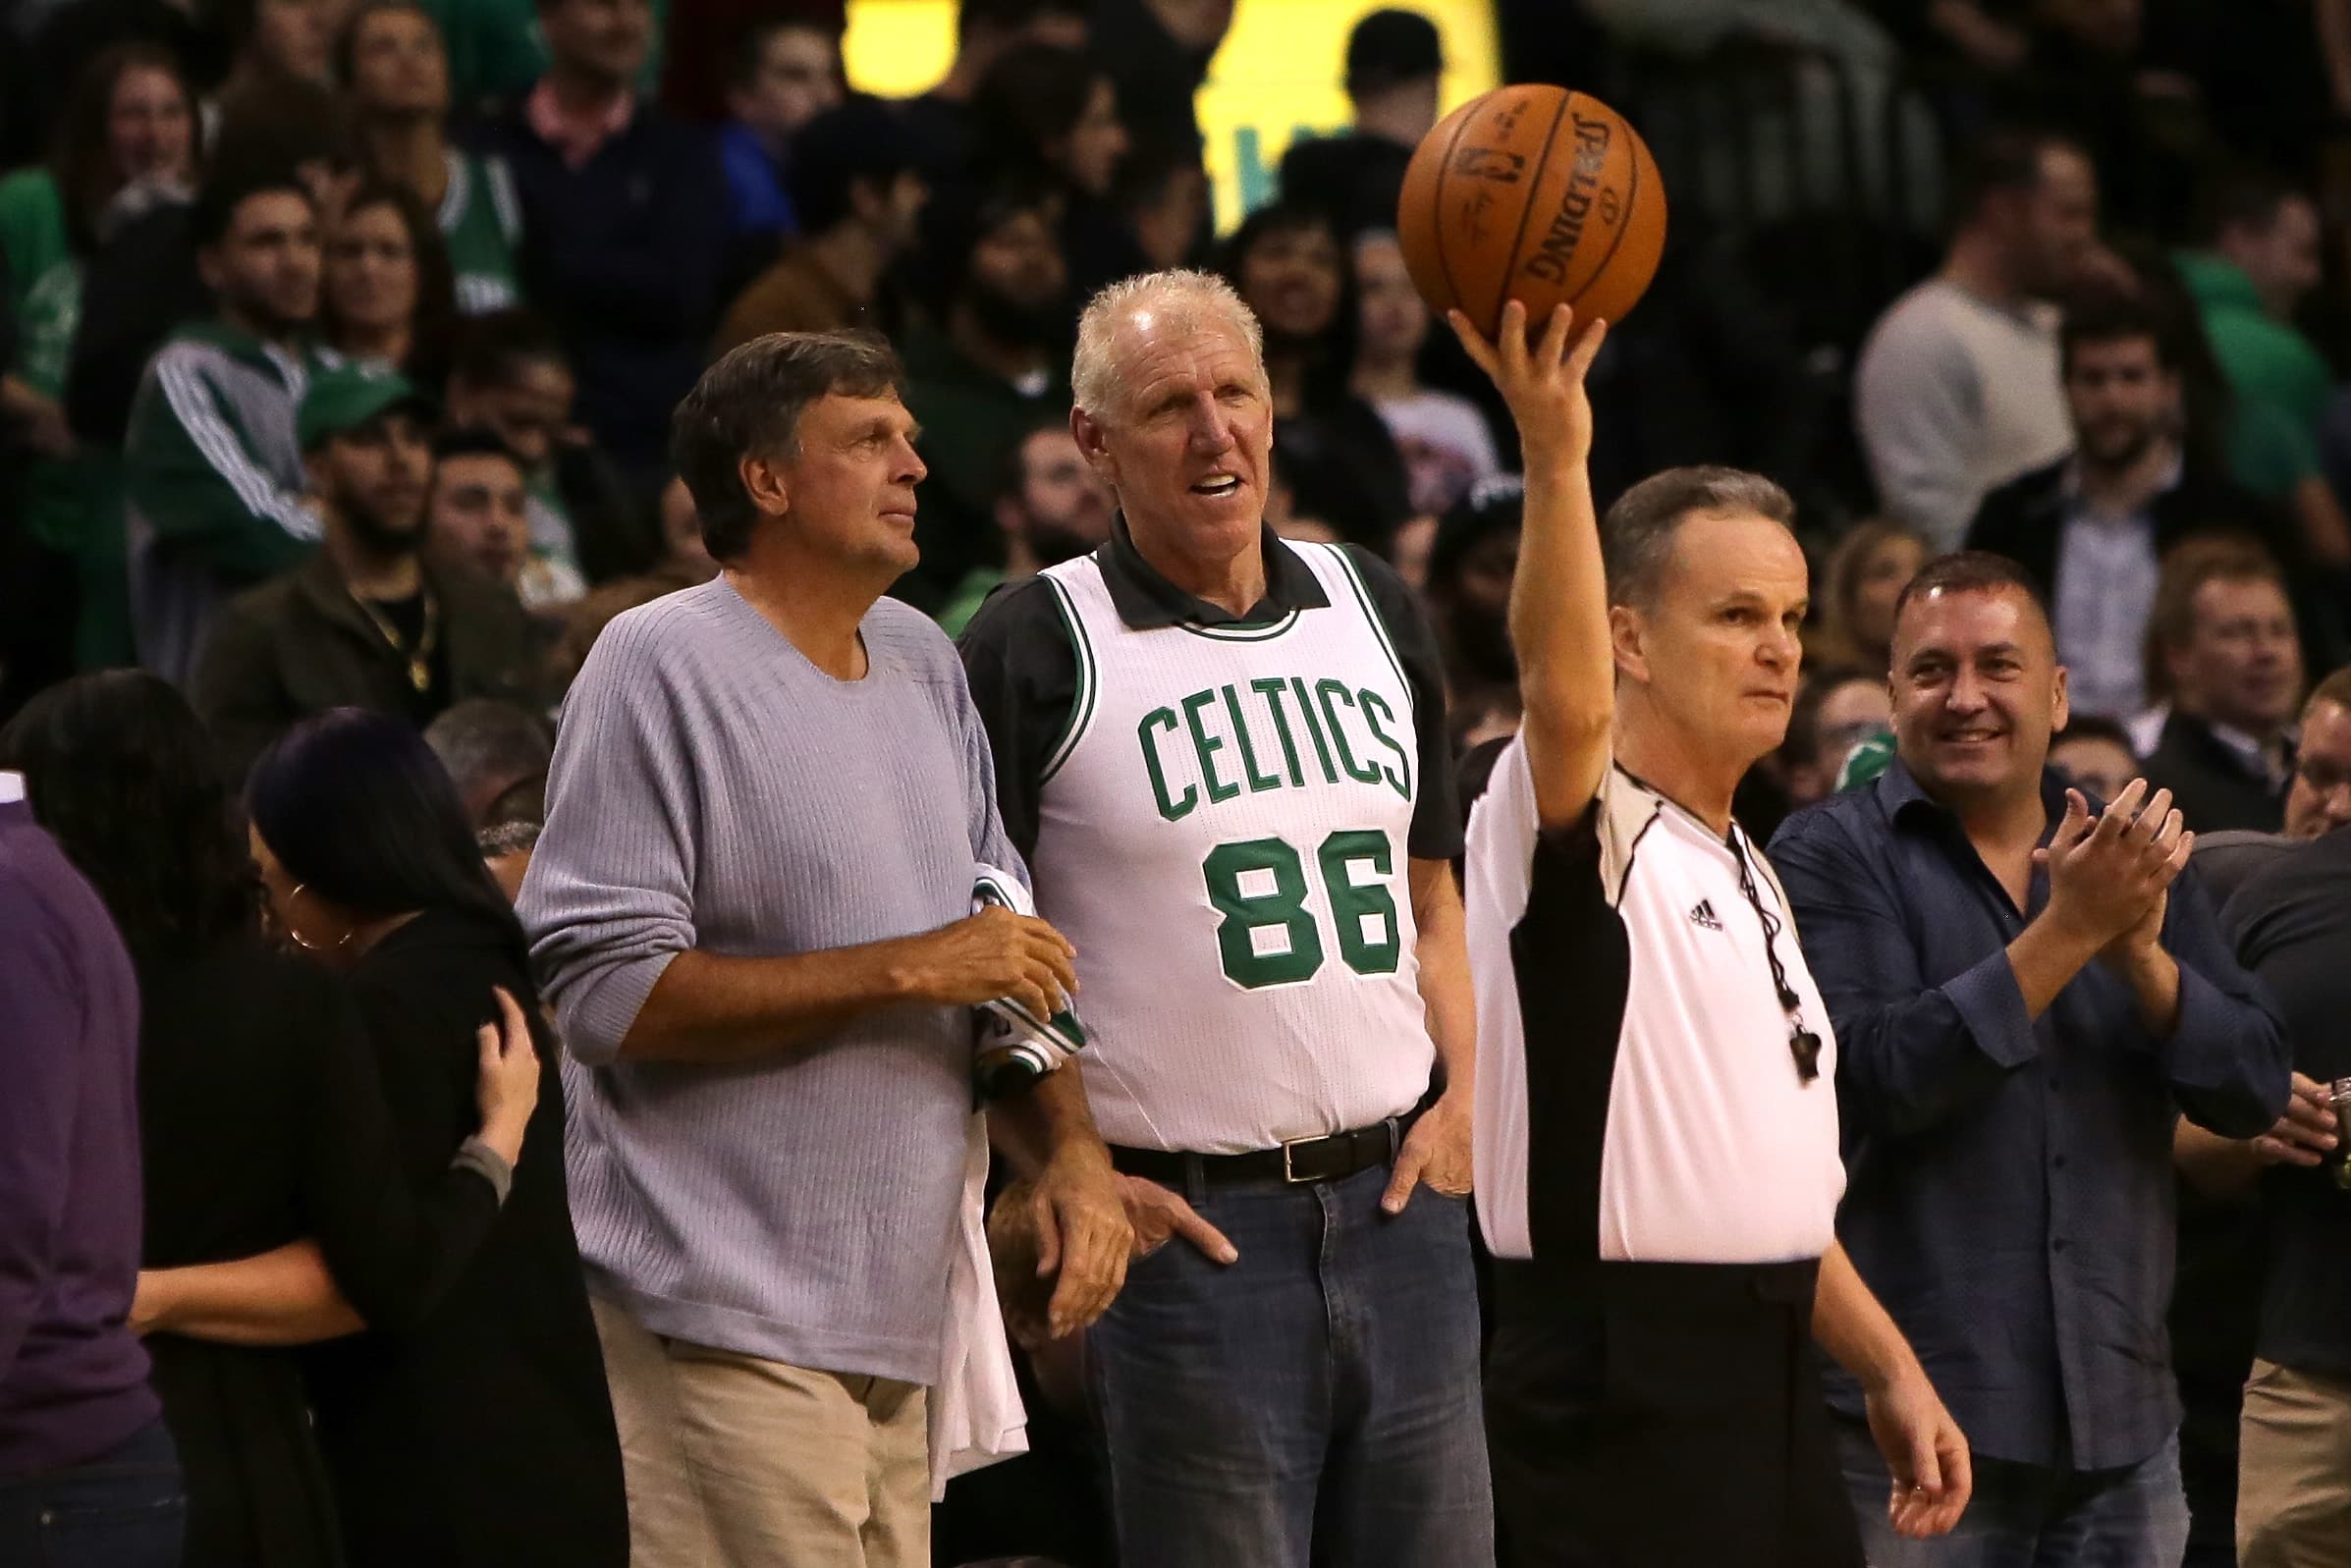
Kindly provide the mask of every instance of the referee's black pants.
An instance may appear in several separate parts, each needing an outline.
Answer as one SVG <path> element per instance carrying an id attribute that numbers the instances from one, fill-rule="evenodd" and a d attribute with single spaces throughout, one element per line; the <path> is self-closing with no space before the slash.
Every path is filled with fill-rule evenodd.
<path id="1" fill-rule="evenodd" d="M 1495 1332 L 1486 1374 L 1487 1417 L 1501 1561 L 1504 1568 L 1860 1568 L 1863 1558 L 1820 1388 L 1810 1328 L 1817 1262 L 1757 1266 L 1635 1263 L 1547 1264 L 1496 1261 Z"/>

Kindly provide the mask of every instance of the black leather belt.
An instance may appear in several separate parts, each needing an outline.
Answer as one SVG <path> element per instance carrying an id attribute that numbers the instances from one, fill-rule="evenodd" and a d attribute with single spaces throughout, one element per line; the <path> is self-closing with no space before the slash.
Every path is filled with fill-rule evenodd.
<path id="1" fill-rule="evenodd" d="M 1280 1182 L 1301 1184 L 1336 1180 L 1393 1162 L 1421 1108 L 1361 1128 L 1319 1137 L 1292 1140 L 1273 1149 L 1237 1154 L 1203 1154 L 1111 1146 L 1110 1153 L 1115 1168 L 1181 1191 L 1195 1171 L 1206 1183 Z"/>

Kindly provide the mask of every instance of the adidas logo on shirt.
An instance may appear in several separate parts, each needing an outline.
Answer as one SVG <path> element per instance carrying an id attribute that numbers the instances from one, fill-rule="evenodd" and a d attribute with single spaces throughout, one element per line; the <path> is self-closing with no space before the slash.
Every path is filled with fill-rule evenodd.
<path id="1" fill-rule="evenodd" d="M 1723 928 L 1714 909 L 1710 899 L 1701 899 L 1689 912 L 1689 919 L 1696 925 L 1703 929 L 1720 932 Z"/>

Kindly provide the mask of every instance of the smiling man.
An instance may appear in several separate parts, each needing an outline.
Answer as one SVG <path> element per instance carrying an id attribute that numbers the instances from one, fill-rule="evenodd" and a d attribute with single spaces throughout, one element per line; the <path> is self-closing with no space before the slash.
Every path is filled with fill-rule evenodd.
<path id="1" fill-rule="evenodd" d="M 2016 1562 L 2178 1564 L 2189 1528 L 2176 1448 L 2179 1412 L 2163 1323 L 2173 1281 L 2171 1130 L 2176 1111 L 2228 1138 L 2267 1132 L 2287 1102 L 2288 1068 L 2279 1021 L 2260 987 L 2238 966 L 2195 874 L 2181 875 L 2193 842 L 2167 793 L 2134 780 L 2111 803 L 2093 803 L 2047 766 L 2050 734 L 2067 719 L 2067 685 L 2045 607 L 2023 567 L 1998 556 L 1967 552 L 1929 563 L 1902 593 L 1891 651 L 1897 759 L 1875 784 L 1789 819 L 1771 846 L 1843 1054 L 1836 1079 L 1849 1182 L 1837 1227 L 1856 1267 L 1905 1331 L 1969 1434 L 1975 1453 L 1975 1502 L 1949 1541 L 1904 1541 L 1875 1522 L 1887 1478 L 1863 1426 L 1861 1389 L 1832 1382 L 1850 1487 L 1877 1568 Z"/>
<path id="2" fill-rule="evenodd" d="M 1072 435 L 1120 506 L 1108 543 L 997 595 L 971 622 L 962 650 L 992 741 L 1007 833 L 1034 866 L 1039 909 L 1075 944 L 1092 1042 L 1086 1082 L 1146 1250 L 1087 1345 L 1109 1454 L 1121 1560 L 1130 1568 L 1304 1568 L 1312 1560 L 1431 1568 L 1488 1560 L 1493 1531 L 1478 1394 L 1478 1313 L 1466 1215 L 1473 1012 L 1450 859 L 1460 845 L 1438 660 L 1427 624 L 1393 569 L 1360 548 L 1285 543 L 1264 524 L 1275 423 L 1259 323 L 1227 283 L 1203 273 L 1172 271 L 1113 285 L 1084 311 L 1074 361 Z"/>
<path id="3" fill-rule="evenodd" d="M 548 815 L 518 907 L 572 1056 L 571 1192 L 623 1445 L 634 1563 L 646 1568 L 808 1564 L 826 1568 L 922 1568 L 930 1562 L 926 1402 L 942 1372 L 972 1106 L 973 1005 L 1010 995 L 1048 1014 L 1073 984 L 1066 944 L 1047 923 L 1000 908 L 970 915 L 975 865 L 1019 866 L 998 823 L 987 744 L 950 642 L 924 616 L 883 593 L 915 563 L 916 426 L 901 401 L 902 368 L 877 337 L 777 333 L 731 351 L 677 410 L 674 455 L 721 575 L 620 616 L 598 639 L 568 700 L 548 784 Z M 1099 1314 L 1123 1273 L 1131 1236 L 1073 1066 L 989 1111 L 1038 1152 L 1037 1214 L 1060 1264 L 1051 1325 L 1066 1333 Z"/>

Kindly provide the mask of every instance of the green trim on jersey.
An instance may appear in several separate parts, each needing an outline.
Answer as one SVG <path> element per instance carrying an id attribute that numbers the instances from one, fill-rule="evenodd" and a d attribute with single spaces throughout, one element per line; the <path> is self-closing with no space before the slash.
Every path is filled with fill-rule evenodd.
<path id="1" fill-rule="evenodd" d="M 1410 698 L 1413 689 L 1384 621 L 1373 602 L 1358 569 L 1342 545 L 1326 545 L 1320 547 L 1337 560 L 1394 673 L 1403 691 Z"/>
<path id="2" fill-rule="evenodd" d="M 1245 627 L 1226 626 L 1212 626 L 1188 622 L 1180 623 L 1180 629 L 1188 633 L 1213 640 L 1238 642 L 1257 642 L 1273 640 L 1285 633 L 1296 624 L 1301 612 L 1292 608 L 1280 620 L 1262 626 Z"/>
<path id="3" fill-rule="evenodd" d="M 1095 657 L 1075 607 L 1063 585 L 1049 573 L 1041 578 L 1050 588 L 1067 629 L 1077 661 L 1077 680 L 1066 727 L 1055 744 L 1040 774 L 1040 784 L 1052 780 L 1075 749 L 1091 721 L 1099 685 Z"/>

